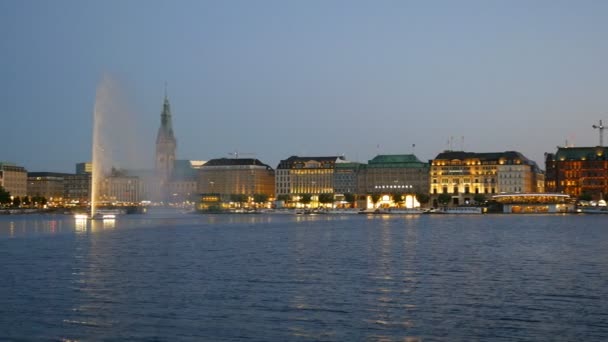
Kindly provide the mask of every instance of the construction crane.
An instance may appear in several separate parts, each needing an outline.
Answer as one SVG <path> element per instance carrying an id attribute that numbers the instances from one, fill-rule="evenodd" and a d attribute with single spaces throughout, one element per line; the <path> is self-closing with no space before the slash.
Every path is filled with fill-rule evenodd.
<path id="1" fill-rule="evenodd" d="M 245 156 L 246 155 L 251 156 L 255 156 L 255 153 L 242 153 L 235 150 L 234 152 L 230 153 L 227 154 L 230 155 L 234 156 L 235 159 L 238 159 L 240 155 L 241 156 Z"/>
<path id="2" fill-rule="evenodd" d="M 602 147 L 603 147 L 603 131 L 605 127 L 604 127 L 601 119 L 599 122 L 599 125 L 595 125 L 595 124 L 592 126 L 594 129 L 598 129 L 599 131 L 599 146 Z"/>

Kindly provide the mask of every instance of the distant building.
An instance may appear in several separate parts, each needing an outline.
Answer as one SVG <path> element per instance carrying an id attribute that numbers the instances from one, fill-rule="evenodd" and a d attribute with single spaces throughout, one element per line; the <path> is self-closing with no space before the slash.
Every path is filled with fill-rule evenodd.
<path id="1" fill-rule="evenodd" d="M 446 151 L 441 153 L 434 159 L 430 161 L 431 166 L 430 175 L 430 192 L 436 204 L 438 194 L 447 194 L 451 196 L 451 204 L 456 205 L 472 204 L 475 194 L 483 194 L 488 200 L 490 195 L 502 193 L 533 193 L 538 192 L 538 179 L 543 176 L 536 164 L 518 152 L 511 151 L 492 153 L 480 153 L 456 151 Z"/>
<path id="2" fill-rule="evenodd" d="M 204 163 L 195 162 L 188 160 L 176 160 L 173 169 L 172 175 L 169 181 L 169 191 L 170 201 L 176 203 L 188 201 L 193 201 L 198 194 L 198 172 Z M 198 169 L 193 166 L 197 165 Z"/>
<path id="3" fill-rule="evenodd" d="M 293 199 L 306 193 L 318 198 L 319 194 L 334 194 L 334 171 L 337 163 L 346 160 L 341 156 L 305 157 L 292 156 L 287 159 L 280 161 L 276 171 L 276 190 L 277 196 L 288 195 Z"/>
<path id="4" fill-rule="evenodd" d="M 597 200 L 606 199 L 608 195 L 608 147 L 558 147 L 556 154 L 550 153 L 546 154 L 546 185 L 547 191 L 567 194 L 575 198 L 585 195 L 589 195 L 592 199 Z"/>
<path id="5" fill-rule="evenodd" d="M 72 174 L 64 176 L 64 200 L 67 204 L 82 205 L 88 205 L 90 201 L 91 193 L 91 189 L 92 177 L 90 173 L 85 173 L 81 174 Z"/>
<path id="6" fill-rule="evenodd" d="M 334 193 L 337 195 L 352 194 L 356 194 L 358 190 L 358 174 L 363 165 L 362 163 L 354 162 L 343 161 L 342 159 L 337 159 L 335 164 L 334 173 Z"/>
<path id="7" fill-rule="evenodd" d="M 384 193 L 414 193 L 421 192 L 426 193 L 429 185 L 429 164 L 421 161 L 414 155 L 409 154 L 403 155 L 379 155 L 368 161 L 368 164 L 362 166 L 359 176 L 359 194 Z"/>
<path id="8" fill-rule="evenodd" d="M 90 162 L 82 162 L 76 164 L 76 174 L 92 174 L 92 163 Z"/>
<path id="9" fill-rule="evenodd" d="M 48 202 L 62 203 L 64 199 L 65 188 L 64 183 L 65 177 L 71 175 L 66 173 L 44 172 L 29 172 L 27 175 L 27 195 L 31 197 L 45 197 Z"/>
<path id="10" fill-rule="evenodd" d="M 101 184 L 101 195 L 100 200 L 102 203 L 117 204 L 125 204 L 130 205 L 139 203 L 141 201 L 142 187 L 139 177 L 130 175 L 126 172 L 122 172 L 114 171 L 110 176 L 106 177 Z"/>
<path id="11" fill-rule="evenodd" d="M 22 197 L 27 195 L 27 172 L 25 168 L 11 163 L 2 162 L 0 165 L 0 185 L 14 197 Z"/>
<path id="12" fill-rule="evenodd" d="M 413 154 L 404 154 L 402 155 L 379 155 L 368 161 L 368 164 L 362 166 L 358 178 L 358 193 L 367 197 L 367 207 L 384 207 L 403 206 L 411 208 L 420 206 L 415 197 L 417 193 L 427 193 L 429 185 L 429 164 L 421 161 Z M 393 195 L 403 195 L 402 201 L 394 201 Z M 378 196 L 378 203 L 373 203 L 372 195 Z"/>
<path id="13" fill-rule="evenodd" d="M 222 198 L 227 199 L 231 195 L 243 195 L 252 196 L 256 194 L 263 194 L 273 198 L 275 191 L 275 171 L 269 166 L 256 159 L 246 158 L 231 159 L 227 158 L 222 158 L 218 159 L 213 159 L 202 165 L 198 171 L 198 192 L 204 194 L 219 194 Z"/>
<path id="14" fill-rule="evenodd" d="M 172 123 L 172 118 L 169 101 L 166 95 L 165 96 L 161 115 L 161 124 L 157 133 L 156 148 L 155 169 L 157 174 L 161 192 L 160 197 L 161 200 L 168 200 L 170 190 L 168 184 L 172 175 L 175 163 L 177 143 L 174 135 Z"/>

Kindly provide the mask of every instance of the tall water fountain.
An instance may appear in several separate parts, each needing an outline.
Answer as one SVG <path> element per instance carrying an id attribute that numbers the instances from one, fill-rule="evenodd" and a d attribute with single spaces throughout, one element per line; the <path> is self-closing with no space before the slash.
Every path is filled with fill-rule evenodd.
<path id="1" fill-rule="evenodd" d="M 115 78 L 106 74 L 102 78 L 97 89 L 96 94 L 93 118 L 92 147 L 92 176 L 90 206 L 91 204 L 91 217 L 94 216 L 100 203 L 104 199 L 103 182 L 111 173 L 113 168 L 118 169 L 137 168 L 147 164 L 142 159 L 142 143 L 137 139 L 141 136 L 136 131 L 134 111 L 130 109 L 125 100 L 125 90 Z"/>

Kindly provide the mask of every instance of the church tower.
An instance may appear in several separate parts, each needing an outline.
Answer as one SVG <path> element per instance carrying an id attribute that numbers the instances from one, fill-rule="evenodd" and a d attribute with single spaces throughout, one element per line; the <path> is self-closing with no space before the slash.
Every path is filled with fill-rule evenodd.
<path id="1" fill-rule="evenodd" d="M 156 153 L 155 164 L 156 172 L 160 180 L 161 189 L 165 192 L 169 179 L 172 174 L 175 160 L 176 146 L 176 140 L 174 136 L 169 100 L 165 93 L 163 108 L 161 115 L 161 124 L 158 131 L 156 142 Z"/>

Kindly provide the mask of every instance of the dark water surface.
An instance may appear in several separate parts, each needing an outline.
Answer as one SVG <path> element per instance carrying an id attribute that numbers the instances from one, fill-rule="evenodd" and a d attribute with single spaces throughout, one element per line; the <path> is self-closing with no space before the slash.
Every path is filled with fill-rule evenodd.
<path id="1" fill-rule="evenodd" d="M 77 222 L 67 216 L 0 216 L 0 340 L 242 341 L 402 341 L 410 338 L 428 341 L 608 341 L 608 216 L 520 216 L 498 215 L 472 216 L 343 216 L 227 215 L 223 216 L 186 216 L 169 218 L 129 216 L 106 222 Z"/>

